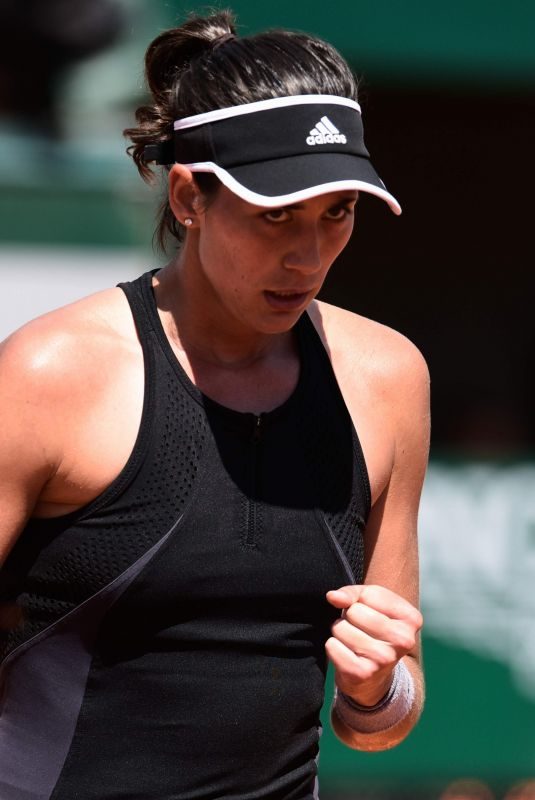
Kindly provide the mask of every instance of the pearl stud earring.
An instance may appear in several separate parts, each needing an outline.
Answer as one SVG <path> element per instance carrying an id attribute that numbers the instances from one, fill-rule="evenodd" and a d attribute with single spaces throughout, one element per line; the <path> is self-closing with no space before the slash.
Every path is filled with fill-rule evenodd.
<path id="1" fill-rule="evenodd" d="M 193 219 L 188 217 L 189 218 L 185 218 L 184 223 L 184 225 L 188 227 L 192 225 L 193 223 Z"/>

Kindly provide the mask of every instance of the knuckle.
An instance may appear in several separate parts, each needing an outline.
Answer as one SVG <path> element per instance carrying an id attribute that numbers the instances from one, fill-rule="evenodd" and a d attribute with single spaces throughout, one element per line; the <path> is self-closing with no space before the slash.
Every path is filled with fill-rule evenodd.
<path id="1" fill-rule="evenodd" d="M 417 631 L 418 631 L 423 627 L 424 621 L 422 613 L 417 609 L 415 609 L 414 620 L 414 624 Z"/>
<path id="2" fill-rule="evenodd" d="M 408 652 L 414 648 L 416 643 L 415 635 L 410 630 L 404 629 L 398 629 L 393 637 L 392 645 L 397 649 Z"/>
<path id="3" fill-rule="evenodd" d="M 409 652 L 413 650 L 416 644 L 415 638 L 407 636 L 408 637 L 402 637 L 402 639 L 397 648 L 405 652 Z"/>
<path id="4" fill-rule="evenodd" d="M 411 605 L 405 618 L 407 623 L 417 632 L 422 628 L 423 624 L 423 616 L 419 609 Z"/>
<path id="5" fill-rule="evenodd" d="M 378 650 L 375 655 L 374 659 L 378 668 L 383 668 L 389 666 L 396 661 L 396 656 L 391 647 L 383 647 Z"/>
<path id="6" fill-rule="evenodd" d="M 377 591 L 381 588 L 373 584 L 367 584 L 362 587 L 361 598 L 362 602 L 367 603 L 373 604 L 373 600 L 377 595 Z"/>
<path id="7" fill-rule="evenodd" d="M 357 624 L 360 616 L 360 611 L 358 603 L 351 605 L 351 606 L 345 610 L 344 619 L 348 620 L 353 625 Z"/>

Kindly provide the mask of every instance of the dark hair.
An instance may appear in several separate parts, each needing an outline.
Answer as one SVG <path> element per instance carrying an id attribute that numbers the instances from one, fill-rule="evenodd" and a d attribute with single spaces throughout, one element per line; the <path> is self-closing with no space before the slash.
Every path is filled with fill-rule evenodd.
<path id="1" fill-rule="evenodd" d="M 275 30 L 237 39 L 234 18 L 230 11 L 221 11 L 205 17 L 192 17 L 181 26 L 165 31 L 149 45 L 145 58 L 146 79 L 152 96 L 152 103 L 138 108 L 135 115 L 139 126 L 123 131 L 134 142 L 128 149 L 144 179 L 150 181 L 154 175 L 143 159 L 144 145 L 171 140 L 174 120 L 216 109 L 282 96 L 305 94 L 331 94 L 357 100 L 357 82 L 347 63 L 331 45 L 307 34 L 282 30 Z M 156 239 L 164 250 L 166 233 L 170 232 L 176 239 L 181 240 L 181 228 L 165 199 L 161 207 Z M 220 183 L 212 174 L 195 173 L 195 178 L 202 192 L 208 197 Z"/>

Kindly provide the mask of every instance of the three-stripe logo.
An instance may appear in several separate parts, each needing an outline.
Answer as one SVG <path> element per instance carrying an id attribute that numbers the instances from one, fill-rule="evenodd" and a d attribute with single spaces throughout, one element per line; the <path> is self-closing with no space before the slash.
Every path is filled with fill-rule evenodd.
<path id="1" fill-rule="evenodd" d="M 306 143 L 311 146 L 332 143 L 339 143 L 346 144 L 347 140 L 346 136 L 340 132 L 327 116 L 323 116 L 310 133 L 306 140 Z"/>

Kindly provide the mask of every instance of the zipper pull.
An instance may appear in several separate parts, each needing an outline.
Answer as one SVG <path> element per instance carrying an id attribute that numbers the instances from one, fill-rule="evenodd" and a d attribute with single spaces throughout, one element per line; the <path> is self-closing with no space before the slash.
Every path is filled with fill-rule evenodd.
<path id="1" fill-rule="evenodd" d="M 262 414 L 255 416 L 254 428 L 253 430 L 252 441 L 257 444 L 260 440 L 263 428 L 262 422 L 263 424 Z"/>

